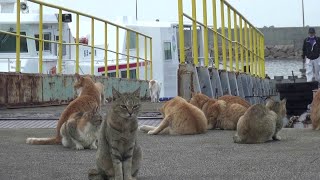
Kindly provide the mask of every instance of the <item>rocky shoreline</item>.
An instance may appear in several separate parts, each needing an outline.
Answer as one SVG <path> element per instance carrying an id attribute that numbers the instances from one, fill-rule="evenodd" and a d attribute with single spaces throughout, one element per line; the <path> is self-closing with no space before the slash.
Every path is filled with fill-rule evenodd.
<path id="1" fill-rule="evenodd" d="M 268 59 L 285 59 L 290 60 L 297 59 L 301 59 L 302 52 L 302 48 L 299 49 L 297 48 L 293 45 L 266 45 L 265 48 L 265 58 Z"/>

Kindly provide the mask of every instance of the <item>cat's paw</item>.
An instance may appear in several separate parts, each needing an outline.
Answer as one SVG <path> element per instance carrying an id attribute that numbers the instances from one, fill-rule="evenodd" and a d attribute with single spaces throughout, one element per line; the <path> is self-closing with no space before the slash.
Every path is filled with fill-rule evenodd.
<path id="1" fill-rule="evenodd" d="M 99 170 L 94 169 L 90 169 L 88 173 L 88 179 L 91 180 L 104 180 L 103 176 L 100 175 L 98 171 Z"/>
<path id="2" fill-rule="evenodd" d="M 147 126 L 143 125 L 139 127 L 138 126 L 138 130 L 142 131 L 143 132 L 148 132 L 146 131 L 146 127 Z"/>
<path id="3" fill-rule="evenodd" d="M 233 138 L 234 143 L 239 143 L 241 140 L 239 136 L 238 135 L 234 135 Z"/>
<path id="4" fill-rule="evenodd" d="M 281 137 L 279 135 L 277 135 L 271 138 L 274 140 L 281 140 Z"/>
<path id="5" fill-rule="evenodd" d="M 96 144 L 91 144 L 90 147 L 90 149 L 97 149 L 97 148 Z"/>
<path id="6" fill-rule="evenodd" d="M 85 148 L 81 145 L 77 144 L 75 148 L 77 150 L 83 150 Z"/>
<path id="7" fill-rule="evenodd" d="M 151 130 L 150 131 L 149 130 L 147 134 L 151 135 L 155 135 L 156 134 L 155 131 Z"/>
<path id="8" fill-rule="evenodd" d="M 124 180 L 136 180 L 136 178 L 131 176 L 132 177 L 124 177 Z"/>

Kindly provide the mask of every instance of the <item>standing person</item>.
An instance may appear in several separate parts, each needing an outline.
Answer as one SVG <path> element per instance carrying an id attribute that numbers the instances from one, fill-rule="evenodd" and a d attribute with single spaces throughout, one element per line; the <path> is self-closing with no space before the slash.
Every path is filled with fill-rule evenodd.
<path id="1" fill-rule="evenodd" d="M 313 77 L 315 77 L 315 80 L 319 82 L 320 82 L 320 77 L 319 73 L 320 69 L 320 60 L 319 56 L 320 52 L 320 38 L 316 36 L 316 33 L 314 28 L 309 28 L 309 32 L 308 30 L 309 36 L 304 40 L 303 47 L 303 52 L 302 57 L 305 62 L 306 66 L 306 72 L 307 82 L 311 82 Z M 314 68 L 314 72 L 313 70 Z"/>

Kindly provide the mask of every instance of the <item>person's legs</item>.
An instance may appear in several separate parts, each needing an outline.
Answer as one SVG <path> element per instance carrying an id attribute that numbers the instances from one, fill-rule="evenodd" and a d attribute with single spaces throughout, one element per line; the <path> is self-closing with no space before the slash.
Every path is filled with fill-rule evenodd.
<path id="1" fill-rule="evenodd" d="M 314 71 L 315 69 L 314 73 L 315 79 L 316 81 L 320 82 L 320 74 L 319 76 L 320 68 L 320 57 L 314 60 Z"/>
<path id="2" fill-rule="evenodd" d="M 311 82 L 313 77 L 313 61 L 309 60 L 311 59 L 306 58 L 305 67 L 306 65 L 306 74 L 307 82 Z"/>

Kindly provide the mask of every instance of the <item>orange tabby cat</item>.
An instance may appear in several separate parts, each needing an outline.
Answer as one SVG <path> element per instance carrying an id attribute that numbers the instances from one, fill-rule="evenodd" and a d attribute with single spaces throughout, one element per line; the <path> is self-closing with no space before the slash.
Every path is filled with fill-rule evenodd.
<path id="1" fill-rule="evenodd" d="M 242 98 L 238 96 L 226 95 L 219 97 L 218 100 L 222 100 L 226 102 L 228 104 L 232 104 L 236 103 L 241 105 L 247 108 L 249 108 L 251 106 L 249 102 L 248 102 Z"/>
<path id="2" fill-rule="evenodd" d="M 320 120 L 320 90 L 318 90 L 313 98 L 312 104 L 311 107 L 311 113 L 310 117 L 312 122 L 312 126 L 314 130 L 320 130 L 320 122 L 319 124 Z"/>
<path id="3" fill-rule="evenodd" d="M 45 138 L 27 138 L 26 143 L 31 144 L 40 144 L 38 145 L 47 144 L 61 144 L 61 140 L 62 138 L 60 134 L 60 130 L 62 125 L 66 122 L 73 113 L 80 112 L 84 112 L 91 111 L 96 108 L 99 107 L 100 109 L 100 94 L 98 90 L 95 86 L 93 80 L 89 77 L 82 77 L 78 74 L 75 74 L 77 80 L 73 87 L 77 88 L 75 89 L 82 88 L 81 96 L 78 97 L 71 102 L 62 113 L 56 127 L 56 135 L 55 137 Z"/>
<path id="4" fill-rule="evenodd" d="M 221 97 L 217 100 L 200 93 L 192 93 L 192 97 L 190 103 L 196 106 L 204 112 L 208 121 L 208 129 L 217 129 L 215 128 L 230 130 L 235 130 L 239 119 L 245 112 L 250 105 L 250 104 L 240 97 L 227 95 Z"/>
<path id="5" fill-rule="evenodd" d="M 195 106 L 189 103 L 184 99 L 178 96 L 177 96 L 164 104 L 160 110 L 163 115 L 164 119 L 163 119 L 158 127 L 148 126 L 145 125 L 138 128 L 142 131 L 147 132 L 154 135 L 159 134 L 183 135 L 190 134 L 198 134 L 206 132 L 207 126 L 207 120 L 203 112 Z"/>

